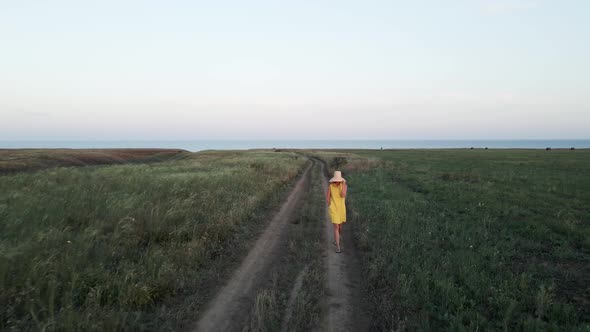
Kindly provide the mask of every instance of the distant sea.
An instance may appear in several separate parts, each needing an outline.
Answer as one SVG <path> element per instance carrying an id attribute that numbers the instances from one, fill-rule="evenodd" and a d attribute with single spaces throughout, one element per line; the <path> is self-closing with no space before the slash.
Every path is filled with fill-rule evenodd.
<path id="1" fill-rule="evenodd" d="M 342 149 L 346 148 L 365 149 L 431 149 L 454 148 L 512 148 L 543 149 L 547 147 L 556 148 L 590 148 L 590 139 L 564 139 L 562 140 L 203 140 L 165 141 L 161 140 L 149 141 L 59 141 L 0 141 L 0 148 L 141 148 L 175 148 L 193 151 L 199 151 L 212 149 L 222 150 L 268 148 L 327 148 Z"/>

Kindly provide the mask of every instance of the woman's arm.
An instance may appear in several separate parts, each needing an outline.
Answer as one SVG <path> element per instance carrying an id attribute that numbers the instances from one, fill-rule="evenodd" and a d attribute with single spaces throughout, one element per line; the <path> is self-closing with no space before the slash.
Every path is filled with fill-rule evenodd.
<path id="1" fill-rule="evenodd" d="M 347 193 L 347 186 L 346 182 L 342 182 L 342 196 L 345 197 L 346 197 Z"/>
<path id="2" fill-rule="evenodd" d="M 328 206 L 330 202 L 331 193 L 330 190 L 330 184 L 328 184 L 328 187 L 326 195 L 326 199 Z"/>

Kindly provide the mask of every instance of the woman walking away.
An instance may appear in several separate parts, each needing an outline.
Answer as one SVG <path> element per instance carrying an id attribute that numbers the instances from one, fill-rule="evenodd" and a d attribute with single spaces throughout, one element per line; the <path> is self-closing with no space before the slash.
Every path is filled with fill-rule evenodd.
<path id="1" fill-rule="evenodd" d="M 346 214 L 345 199 L 347 192 L 347 186 L 346 181 L 342 176 L 340 171 L 335 171 L 333 176 L 329 181 L 329 186 L 326 194 L 327 204 L 329 204 L 329 215 L 334 227 L 334 243 L 336 246 L 336 252 L 340 254 L 341 250 L 340 244 L 342 229 L 342 225 L 346 220 Z"/>

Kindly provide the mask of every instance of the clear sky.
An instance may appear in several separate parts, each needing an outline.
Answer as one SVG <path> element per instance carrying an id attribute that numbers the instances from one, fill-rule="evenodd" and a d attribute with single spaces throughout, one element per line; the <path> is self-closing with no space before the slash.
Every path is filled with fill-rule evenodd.
<path id="1" fill-rule="evenodd" d="M 590 1 L 557 0 L 307 1 L 243 1 L 51 0 L 0 1 L 0 140 L 163 139 L 404 139 L 590 138 Z"/>

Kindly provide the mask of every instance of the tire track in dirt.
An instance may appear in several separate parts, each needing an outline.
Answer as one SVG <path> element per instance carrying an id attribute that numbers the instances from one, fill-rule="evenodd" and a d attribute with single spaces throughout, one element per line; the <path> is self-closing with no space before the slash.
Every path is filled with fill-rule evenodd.
<path id="1" fill-rule="evenodd" d="M 327 307 L 322 328 L 325 331 L 367 331 L 369 327 L 369 316 L 366 312 L 367 307 L 362 292 L 362 283 L 360 261 L 353 239 L 351 225 L 344 224 L 341 244 L 342 253 L 335 253 L 335 247 L 332 243 L 334 238 L 333 229 L 328 212 L 328 207 L 326 203 L 324 227 L 324 234 L 326 245 L 325 260 L 326 258 L 328 296 L 326 300 Z M 321 164 L 323 190 L 326 192 L 328 188 L 328 179 L 329 175 L 325 163 L 321 160 L 312 158 Z"/>
<path id="2" fill-rule="evenodd" d="M 283 250 L 279 250 L 282 244 L 286 243 L 286 230 L 290 221 L 297 213 L 297 207 L 302 200 L 306 185 L 310 178 L 310 171 L 317 162 L 312 160 L 312 164 L 308 166 L 279 210 L 236 271 L 232 275 L 226 285 L 216 294 L 214 298 L 209 304 L 194 326 L 193 331 L 240 331 L 249 317 L 251 307 L 254 303 L 257 291 L 269 277 L 268 273 L 272 265 L 281 254 Z"/>

